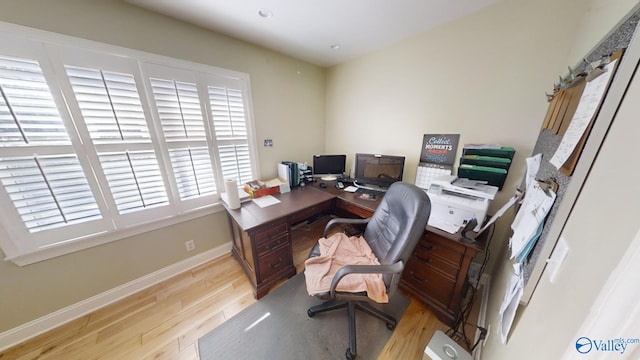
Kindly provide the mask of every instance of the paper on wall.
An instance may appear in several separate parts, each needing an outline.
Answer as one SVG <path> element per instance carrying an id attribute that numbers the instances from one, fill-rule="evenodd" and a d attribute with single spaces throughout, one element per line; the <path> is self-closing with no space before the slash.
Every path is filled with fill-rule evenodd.
<path id="1" fill-rule="evenodd" d="M 605 66 L 605 72 L 601 75 L 586 84 L 575 112 L 558 148 L 550 161 L 557 169 L 561 168 L 571 155 L 591 122 L 607 88 L 617 61 L 617 58 Z"/>
<path id="2" fill-rule="evenodd" d="M 517 262 L 514 266 L 514 273 L 509 280 L 503 301 L 500 308 L 499 313 L 498 333 L 500 337 L 502 344 L 506 344 L 506 341 L 515 317 L 518 306 L 523 294 L 524 287 L 524 283 L 522 271 L 522 264 Z"/>
<path id="3" fill-rule="evenodd" d="M 533 156 L 526 159 L 526 170 L 525 185 L 527 189 L 532 185 L 538 172 L 542 158 L 542 154 L 538 154 Z"/>
<path id="4" fill-rule="evenodd" d="M 556 193 L 552 191 L 546 191 L 541 188 L 537 181 L 534 181 L 532 185 L 526 191 L 523 202 L 511 226 L 513 233 L 510 240 L 511 254 L 511 259 L 517 257 L 527 246 L 530 242 L 536 239 L 535 234 L 541 224 L 552 207 L 556 197 Z"/>

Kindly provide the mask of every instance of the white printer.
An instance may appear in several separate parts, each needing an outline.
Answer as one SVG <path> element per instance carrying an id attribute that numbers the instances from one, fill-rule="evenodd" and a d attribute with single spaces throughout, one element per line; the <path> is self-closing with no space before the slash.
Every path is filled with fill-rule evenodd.
<path id="1" fill-rule="evenodd" d="M 484 182 L 460 178 L 451 175 L 447 175 L 433 179 L 426 191 L 431 201 L 431 213 L 428 221 L 428 225 L 441 229 L 450 233 L 455 233 L 469 221 L 473 218 L 477 219 L 478 224 L 473 230 L 478 231 L 481 227 L 488 210 L 489 204 L 495 197 L 498 187 L 488 185 Z"/>

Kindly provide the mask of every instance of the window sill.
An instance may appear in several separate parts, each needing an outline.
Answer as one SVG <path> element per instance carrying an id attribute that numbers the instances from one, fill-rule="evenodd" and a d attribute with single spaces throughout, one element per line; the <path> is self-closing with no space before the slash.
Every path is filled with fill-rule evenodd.
<path id="1" fill-rule="evenodd" d="M 79 239 L 70 240 L 66 242 L 56 244 L 40 248 L 30 252 L 10 257 L 5 257 L 4 261 L 10 261 L 19 266 L 23 266 L 39 262 L 80 251 L 96 246 L 112 242 L 126 238 L 180 223 L 224 211 L 222 204 L 218 202 L 212 205 L 175 216 L 156 220 L 152 222 L 122 230 L 106 233 L 102 233 Z"/>

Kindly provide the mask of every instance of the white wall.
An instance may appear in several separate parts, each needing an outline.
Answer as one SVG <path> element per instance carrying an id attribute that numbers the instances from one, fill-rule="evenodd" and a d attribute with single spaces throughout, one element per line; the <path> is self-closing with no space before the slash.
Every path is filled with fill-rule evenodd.
<path id="1" fill-rule="evenodd" d="M 273 148 L 258 147 L 262 179 L 276 176 L 276 163 L 282 160 L 310 161 L 312 154 L 324 151 L 324 70 L 316 66 L 132 6 L 121 0 L 55 0 L 2 0 L 0 4 L 0 21 L 7 22 L 215 66 L 248 73 L 251 79 L 255 121 L 259 143 L 265 138 L 273 138 Z M 224 211 L 212 215 L 24 267 L 19 267 L 10 262 L 0 260 L 0 333 L 24 323 L 143 276 L 230 241 L 228 226 Z M 196 252 L 186 253 L 183 242 L 187 239 L 195 240 Z M 306 138 L 296 134 L 309 134 Z M 0 237 L 5 229 L 0 228 Z"/>

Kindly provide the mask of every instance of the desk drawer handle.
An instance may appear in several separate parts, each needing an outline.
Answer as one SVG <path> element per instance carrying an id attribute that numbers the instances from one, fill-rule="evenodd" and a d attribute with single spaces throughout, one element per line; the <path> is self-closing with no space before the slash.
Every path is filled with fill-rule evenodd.
<path id="1" fill-rule="evenodd" d="M 423 249 L 427 251 L 432 251 L 436 249 L 436 246 L 435 245 L 425 246 L 421 244 L 418 245 Z"/>
<path id="2" fill-rule="evenodd" d="M 278 262 L 274 264 L 269 264 L 269 267 L 273 269 L 277 269 L 278 268 L 282 265 L 283 261 L 283 259 L 281 258 L 279 258 Z"/>
<path id="3" fill-rule="evenodd" d="M 281 240 L 278 240 L 274 245 L 274 246 L 267 245 L 265 246 L 269 251 L 276 248 L 281 244 Z"/>
<path id="4" fill-rule="evenodd" d="M 272 230 L 265 232 L 265 238 L 269 240 L 270 240 L 279 236 L 280 236 L 287 231 L 283 231 L 280 229 L 272 229 Z"/>
<path id="5" fill-rule="evenodd" d="M 424 284 L 425 284 L 429 281 L 426 279 L 421 279 L 416 276 L 415 276 L 413 271 L 411 271 L 410 274 L 410 276 L 414 281 L 421 282 Z"/>
<path id="6" fill-rule="evenodd" d="M 416 259 L 421 262 L 428 265 L 429 263 L 430 265 L 433 261 L 433 259 L 432 258 L 424 259 L 423 259 L 418 256 L 416 256 Z"/>

